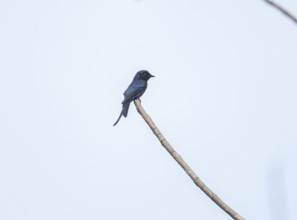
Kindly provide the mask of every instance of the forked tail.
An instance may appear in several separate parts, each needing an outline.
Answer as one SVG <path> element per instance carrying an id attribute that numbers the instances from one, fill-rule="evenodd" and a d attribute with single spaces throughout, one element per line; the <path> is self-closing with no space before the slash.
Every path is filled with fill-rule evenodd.
<path id="1" fill-rule="evenodd" d="M 130 102 L 126 102 L 128 103 L 123 104 L 123 107 L 121 112 L 117 120 L 114 124 L 113 126 L 115 126 L 119 121 L 123 114 L 124 117 L 127 117 L 129 108 Z"/>

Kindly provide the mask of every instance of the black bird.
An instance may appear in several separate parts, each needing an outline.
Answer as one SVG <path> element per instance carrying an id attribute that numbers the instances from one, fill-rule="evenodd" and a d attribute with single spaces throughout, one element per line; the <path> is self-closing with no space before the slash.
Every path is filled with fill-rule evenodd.
<path id="1" fill-rule="evenodd" d="M 145 91 L 147 87 L 147 82 L 151 77 L 155 77 L 146 70 L 140 70 L 142 71 L 138 71 L 134 77 L 133 80 L 129 86 L 124 93 L 124 99 L 121 104 L 122 104 L 122 110 L 117 120 L 114 124 L 113 126 L 115 126 L 119 121 L 122 115 L 127 118 L 129 106 L 131 102 L 141 97 Z"/>

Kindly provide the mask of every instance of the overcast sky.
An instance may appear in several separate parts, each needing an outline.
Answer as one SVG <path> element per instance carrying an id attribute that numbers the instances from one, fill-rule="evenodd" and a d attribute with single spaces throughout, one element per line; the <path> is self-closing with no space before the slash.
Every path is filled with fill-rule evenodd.
<path id="1" fill-rule="evenodd" d="M 159 143 L 132 104 L 127 118 L 123 118 L 116 127 L 112 126 L 121 111 L 122 94 L 138 70 L 147 69 L 156 77 L 151 79 L 147 90 L 142 99 L 143 106 L 175 149 L 188 163 L 203 181 L 230 206 L 247 219 L 297 220 L 296 208 L 297 200 L 297 101 L 297 25 L 262 0 L 199 1 L 195 0 L 106 0 L 62 1 L 12 0 L 0 2 L 0 199 L 0 220 L 96 220 L 100 219 L 159 220 L 199 219 L 222 220 L 231 218 L 199 190 Z M 289 10 L 297 14 L 297 2 L 293 0 L 280 1 Z"/>

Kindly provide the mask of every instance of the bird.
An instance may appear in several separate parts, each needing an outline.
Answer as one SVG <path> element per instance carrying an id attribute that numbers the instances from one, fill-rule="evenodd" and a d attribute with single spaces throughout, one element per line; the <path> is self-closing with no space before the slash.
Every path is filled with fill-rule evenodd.
<path id="1" fill-rule="evenodd" d="M 127 117 L 129 108 L 131 102 L 139 98 L 143 95 L 146 90 L 148 84 L 148 80 L 152 77 L 156 77 L 155 76 L 150 74 L 147 70 L 141 70 L 137 72 L 133 79 L 131 83 L 126 90 L 123 95 L 124 95 L 124 99 L 121 104 L 122 104 L 122 109 L 120 114 L 116 122 L 115 122 L 113 126 L 115 126 L 119 121 L 122 116 Z"/>

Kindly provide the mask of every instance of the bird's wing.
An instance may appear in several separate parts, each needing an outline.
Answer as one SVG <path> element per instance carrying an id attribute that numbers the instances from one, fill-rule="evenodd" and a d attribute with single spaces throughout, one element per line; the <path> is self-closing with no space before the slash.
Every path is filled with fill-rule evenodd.
<path id="1" fill-rule="evenodd" d="M 124 93 L 124 95 L 125 97 L 123 102 L 121 103 L 123 104 L 128 101 L 132 101 L 137 98 L 141 96 L 145 90 L 146 88 L 146 84 L 141 83 L 137 82 L 133 81 L 135 82 L 132 82 Z"/>

